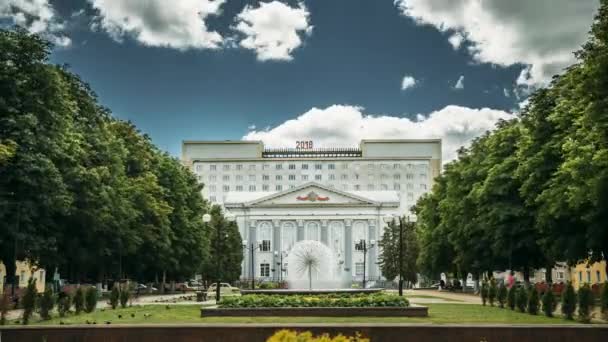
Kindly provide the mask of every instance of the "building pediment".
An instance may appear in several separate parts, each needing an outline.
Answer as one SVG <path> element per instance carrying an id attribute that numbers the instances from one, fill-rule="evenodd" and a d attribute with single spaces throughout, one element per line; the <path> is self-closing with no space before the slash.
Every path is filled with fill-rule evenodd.
<path id="1" fill-rule="evenodd" d="M 277 206 L 317 206 L 321 205 L 326 206 L 375 206 L 379 203 L 371 199 L 347 192 L 334 189 L 312 182 L 292 189 L 286 190 L 251 201 L 247 202 L 246 206 L 254 207 Z"/>

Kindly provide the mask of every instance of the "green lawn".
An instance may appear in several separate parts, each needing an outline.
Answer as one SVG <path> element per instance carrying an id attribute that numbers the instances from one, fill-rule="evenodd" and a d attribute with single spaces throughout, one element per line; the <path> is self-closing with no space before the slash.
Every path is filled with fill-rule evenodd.
<path id="1" fill-rule="evenodd" d="M 408 295 L 407 298 L 409 299 L 416 298 L 433 299 L 437 299 L 448 302 L 464 302 L 461 300 L 444 297 L 435 296 L 427 295 L 416 294 L 414 295 Z"/>
<path id="2" fill-rule="evenodd" d="M 84 324 L 95 321 L 97 325 L 104 324 L 131 324 L 146 323 L 150 324 L 195 323 L 342 323 L 346 322 L 351 323 L 365 322 L 370 323 L 376 322 L 393 323 L 432 323 L 436 324 L 459 323 L 516 324 L 555 324 L 574 323 L 560 318 L 548 318 L 542 315 L 534 316 L 505 309 L 501 309 L 494 307 L 484 307 L 480 305 L 448 304 L 428 304 L 429 310 L 429 318 L 406 318 L 390 317 L 384 318 L 370 317 L 231 317 L 200 318 L 200 305 L 172 305 L 167 309 L 165 305 L 152 305 L 113 310 L 108 309 L 90 314 L 72 315 L 63 319 L 56 318 L 49 321 L 41 322 L 36 319 L 32 320 L 32 324 L 80 324 Z M 146 318 L 144 314 L 151 315 Z"/>

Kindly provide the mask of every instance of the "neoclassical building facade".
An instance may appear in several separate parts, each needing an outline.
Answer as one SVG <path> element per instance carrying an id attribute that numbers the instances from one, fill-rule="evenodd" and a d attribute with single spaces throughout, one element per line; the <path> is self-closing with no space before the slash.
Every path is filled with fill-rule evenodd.
<path id="1" fill-rule="evenodd" d="M 357 148 L 330 148 L 266 149 L 261 142 L 243 141 L 183 141 L 182 159 L 197 175 L 200 182 L 204 183 L 203 196 L 212 202 L 220 204 L 235 217 L 242 237 L 254 254 L 244 247 L 243 277 L 271 280 L 285 279 L 288 267 L 286 257 L 295 243 L 304 240 L 319 241 L 330 248 L 343 269 L 354 280 L 360 280 L 364 272 L 369 279 L 381 277 L 378 264 L 379 249 L 377 243 L 381 238 L 386 224 L 383 219 L 385 215 L 407 215 L 418 198 L 432 188 L 433 180 L 440 172 L 441 158 L 441 140 L 363 140 Z M 366 254 L 358 243 L 362 240 L 370 247 Z"/>

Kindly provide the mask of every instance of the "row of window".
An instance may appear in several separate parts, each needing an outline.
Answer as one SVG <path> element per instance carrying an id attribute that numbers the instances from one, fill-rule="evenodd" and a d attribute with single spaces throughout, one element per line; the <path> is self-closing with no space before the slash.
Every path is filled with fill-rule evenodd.
<path id="1" fill-rule="evenodd" d="M 246 188 L 249 192 L 254 192 L 258 191 L 258 186 L 252 184 L 245 188 L 243 185 L 237 185 L 231 189 L 230 185 L 223 185 L 221 188 L 223 192 L 231 192 L 229 191 L 244 192 Z M 401 184 L 395 183 L 391 187 L 387 184 L 380 184 L 378 188 L 373 184 L 368 184 L 365 189 L 368 191 L 376 191 L 374 190 L 388 191 L 390 188 L 397 191 L 401 190 Z M 287 188 L 287 186 L 285 188 L 282 184 L 278 184 L 273 187 L 273 191 L 281 191 Z M 263 184 L 261 187 L 261 191 L 271 191 L 271 186 L 268 184 Z M 216 192 L 218 188 L 216 185 L 209 185 L 209 192 Z M 361 191 L 362 189 L 360 184 L 356 184 L 352 187 L 354 191 Z M 425 184 L 419 184 L 419 190 L 427 190 L 427 185 Z M 414 185 L 410 183 L 406 185 L 406 189 L 410 190 L 414 190 Z M 349 190 L 348 184 L 342 184 L 341 189 L 345 191 Z M 295 185 L 291 184 L 288 188 L 291 189 L 295 188 Z M 332 184 L 328 186 L 334 188 L 336 187 Z"/>
<path id="2" fill-rule="evenodd" d="M 586 281 L 587 283 L 591 283 L 592 281 L 591 277 L 591 273 L 588 269 L 588 271 L 586 271 Z M 596 275 L 597 283 L 601 283 L 602 282 L 601 275 L 600 271 L 596 271 Z M 582 271 L 579 271 L 579 283 L 582 283 L 583 281 L 583 275 Z"/>
<path id="3" fill-rule="evenodd" d="M 270 273 L 271 269 L 269 263 L 261 263 L 260 266 L 260 277 L 271 277 Z M 357 262 L 354 267 L 356 276 L 362 276 L 364 272 L 364 268 L 365 266 L 363 262 Z M 287 268 L 284 268 L 285 273 L 287 272 Z"/>
<path id="4" fill-rule="evenodd" d="M 288 164 L 276 163 L 273 168 L 277 170 L 283 170 L 285 166 L 288 170 L 307 170 L 311 169 L 318 170 L 326 169 L 331 170 L 336 170 L 336 164 L 332 163 L 326 164 L 321 163 L 307 164 L 298 164 L 292 163 Z M 405 165 L 397 163 L 391 165 L 389 164 L 377 164 L 369 163 L 366 167 L 371 170 L 378 168 L 381 169 L 400 169 Z M 244 169 L 244 164 L 237 164 L 233 165 L 229 164 L 221 164 L 221 170 L 226 171 L 235 170 L 239 171 Z M 415 168 L 427 170 L 427 165 L 423 164 L 405 164 L 406 169 L 410 169 Z M 352 167 L 359 170 L 362 165 L 356 164 L 343 163 L 341 165 L 341 169 L 348 169 Z M 209 171 L 218 171 L 219 169 L 217 164 L 209 164 Z M 196 172 L 203 172 L 203 164 L 196 164 L 195 168 Z M 258 165 L 256 164 L 247 164 L 247 170 L 256 170 Z M 261 164 L 261 170 L 267 170 L 271 169 L 271 164 Z"/>
<path id="5" fill-rule="evenodd" d="M 209 175 L 208 178 L 209 182 L 217 182 L 218 176 L 216 175 Z M 309 181 L 311 175 L 303 174 L 299 177 L 303 181 Z M 286 178 L 291 181 L 295 181 L 297 177 L 295 174 L 288 174 Z M 222 175 L 221 180 L 227 182 L 231 180 L 231 175 Z M 319 181 L 323 180 L 323 175 L 319 174 L 314 174 L 314 180 Z M 237 181 L 244 181 L 245 177 L 242 175 L 235 175 L 234 179 Z M 256 175 L 250 174 L 247 178 L 248 181 L 256 181 L 257 179 Z M 336 180 L 337 176 L 335 173 L 327 175 L 328 180 Z M 409 173 L 404 176 L 408 180 L 414 180 L 414 174 Z M 388 174 L 383 174 L 378 178 L 381 180 L 386 180 L 390 178 Z M 271 179 L 271 175 L 262 175 L 262 181 L 268 181 Z M 284 176 L 279 174 L 274 176 L 275 180 L 279 181 L 283 180 Z M 340 180 L 348 180 L 349 178 L 347 174 L 340 174 Z M 394 174 L 391 179 L 398 180 L 402 179 L 400 174 Z M 367 180 L 374 180 L 376 177 L 372 173 L 367 176 Z M 427 177 L 427 173 L 420 173 L 419 177 L 423 179 Z M 360 175 L 356 174 L 352 176 L 354 180 L 360 179 Z"/>

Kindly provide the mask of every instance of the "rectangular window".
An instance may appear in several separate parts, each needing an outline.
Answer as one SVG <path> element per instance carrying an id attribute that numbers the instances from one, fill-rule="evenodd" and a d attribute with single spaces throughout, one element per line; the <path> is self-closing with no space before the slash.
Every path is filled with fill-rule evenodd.
<path id="1" fill-rule="evenodd" d="M 395 183 L 393 187 L 394 189 L 395 190 L 400 191 L 400 185 L 399 183 Z"/>
<path id="2" fill-rule="evenodd" d="M 292 174 L 288 176 L 288 180 L 293 181 L 295 181 L 296 177 L 294 174 Z"/>
<path id="3" fill-rule="evenodd" d="M 264 175 L 262 176 L 264 181 L 269 181 L 270 177 L 269 175 Z"/>
<path id="4" fill-rule="evenodd" d="M 224 180 L 222 181 L 228 181 L 230 180 L 230 176 L 228 175 L 223 175 L 222 179 Z"/>
<path id="5" fill-rule="evenodd" d="M 582 271 L 579 271 L 579 283 L 582 283 Z"/>
<path id="6" fill-rule="evenodd" d="M 215 171 L 217 170 L 217 166 L 214 164 L 212 164 L 209 166 L 210 170 L 211 171 Z"/>
<path id="7" fill-rule="evenodd" d="M 394 174 L 393 178 L 395 179 L 393 180 L 400 180 L 400 174 Z"/>
<path id="8" fill-rule="evenodd" d="M 255 181 L 256 179 L 256 175 L 252 175 L 254 174 L 248 176 L 249 181 Z"/>
<path id="9" fill-rule="evenodd" d="M 557 271 L 557 278 L 561 280 L 562 279 L 564 279 L 564 272 L 559 271 L 558 273 Z"/>
<path id="10" fill-rule="evenodd" d="M 414 194 L 410 192 L 407 194 L 407 199 L 409 200 L 413 200 L 414 198 Z"/>
<path id="11" fill-rule="evenodd" d="M 203 178 L 202 180 L 203 176 L 199 175 L 197 175 L 197 180 L 200 182 L 202 182 Z"/>
<path id="12" fill-rule="evenodd" d="M 346 174 L 342 174 L 341 177 L 342 180 L 347 180 L 348 179 L 348 175 Z"/>
<path id="13" fill-rule="evenodd" d="M 211 185 L 210 184 L 209 189 L 211 192 L 215 192 L 216 190 L 216 185 Z"/>
<path id="14" fill-rule="evenodd" d="M 328 164 L 328 169 L 330 170 L 334 170 L 335 168 L 335 164 Z"/>
<path id="15" fill-rule="evenodd" d="M 301 167 L 302 170 L 307 170 L 309 169 L 309 165 L 307 164 L 302 164 Z"/>
<path id="16" fill-rule="evenodd" d="M 282 180 L 282 175 L 277 175 L 276 174 L 275 179 L 278 181 Z"/>
<path id="17" fill-rule="evenodd" d="M 229 171 L 230 169 L 230 165 L 228 164 L 224 164 L 223 166 L 223 170 L 225 171 Z"/>
<path id="18" fill-rule="evenodd" d="M 262 263 L 261 265 L 260 263 L 260 276 L 263 277 L 269 277 L 270 275 L 270 264 L 266 263 Z"/>
<path id="19" fill-rule="evenodd" d="M 230 188 L 228 185 L 224 185 L 223 188 L 222 188 L 224 192 L 229 192 Z"/>
<path id="20" fill-rule="evenodd" d="M 256 186 L 254 185 L 249 185 L 249 192 L 255 192 L 256 190 Z"/>
<path id="21" fill-rule="evenodd" d="M 342 165 L 342 169 L 346 170 L 347 168 L 348 170 L 349 166 L 347 163 L 343 163 Z"/>
<path id="22" fill-rule="evenodd" d="M 201 164 L 197 164 L 195 168 L 197 173 L 202 171 L 202 166 Z"/>
<path id="23" fill-rule="evenodd" d="M 243 175 L 236 175 L 236 181 L 243 181 Z"/>
<path id="24" fill-rule="evenodd" d="M 384 180 L 388 179 L 388 175 L 384 174 L 381 174 L 381 175 L 380 179 L 383 180 Z"/>
<path id="25" fill-rule="evenodd" d="M 296 165 L 294 164 L 289 164 L 288 168 L 290 169 L 288 170 L 294 170 L 296 169 Z"/>
<path id="26" fill-rule="evenodd" d="M 386 191 L 387 189 L 388 191 L 388 185 L 386 184 L 381 184 L 380 186 L 380 190 Z"/>
<path id="27" fill-rule="evenodd" d="M 260 249 L 263 252 L 267 252 L 271 251 L 271 241 L 269 240 L 262 240 L 261 246 Z"/>
<path id="28" fill-rule="evenodd" d="M 591 273 L 588 269 L 588 271 L 586 271 L 587 279 L 587 283 L 591 283 Z"/>
<path id="29" fill-rule="evenodd" d="M 422 190 L 426 190 L 427 189 L 427 185 L 425 184 L 420 184 L 420 189 Z"/>
<path id="30" fill-rule="evenodd" d="M 237 185 L 236 187 L 236 191 L 238 192 L 242 192 L 243 190 L 243 186 L 241 185 Z"/>
<path id="31" fill-rule="evenodd" d="M 396 169 L 400 169 L 401 167 L 401 165 L 399 164 L 393 164 L 393 168 Z"/>
<path id="32" fill-rule="evenodd" d="M 211 202 L 216 202 L 216 196 L 210 196 L 209 199 Z"/>
<path id="33" fill-rule="evenodd" d="M 275 189 L 277 190 L 275 191 L 282 191 L 282 185 L 276 185 Z"/>
<path id="34" fill-rule="evenodd" d="M 596 271 L 597 282 L 600 283 L 601 281 L 601 275 L 600 271 Z"/>
<path id="35" fill-rule="evenodd" d="M 236 166 L 236 170 L 242 170 L 243 169 L 243 165 L 241 164 L 237 164 Z"/>
<path id="36" fill-rule="evenodd" d="M 374 189 L 374 185 L 372 184 L 368 184 L 367 186 L 367 190 L 369 191 L 373 191 Z"/>
<path id="37" fill-rule="evenodd" d="M 254 164 L 250 164 L 249 166 L 249 170 L 256 170 L 256 165 Z"/>
<path id="38" fill-rule="evenodd" d="M 302 175 L 302 179 L 303 181 L 307 181 L 309 178 L 309 176 L 307 175 Z"/>
<path id="39" fill-rule="evenodd" d="M 321 181 L 322 179 L 322 175 L 318 174 L 316 175 L 315 176 L 315 180 L 317 181 Z"/>
<path id="40" fill-rule="evenodd" d="M 295 187 L 295 185 L 291 184 L 290 186 L 289 184 L 289 189 L 294 189 Z"/>
<path id="41" fill-rule="evenodd" d="M 268 164 L 263 164 L 262 167 L 263 170 L 268 170 L 270 167 L 270 165 Z"/>
<path id="42" fill-rule="evenodd" d="M 373 170 L 374 169 L 374 165 L 370 163 L 369 165 L 368 163 L 368 168 L 369 170 Z"/>
<path id="43" fill-rule="evenodd" d="M 361 262 L 357 262 L 359 263 L 355 263 L 355 275 L 358 276 L 362 276 L 364 272 L 364 264 Z"/>
<path id="44" fill-rule="evenodd" d="M 360 186 L 361 185 L 358 184 L 354 185 L 354 189 L 355 191 L 359 191 L 360 190 Z"/>
<path id="45" fill-rule="evenodd" d="M 275 166 L 276 170 L 281 170 L 283 169 L 283 165 L 281 164 L 276 164 Z"/>
<path id="46" fill-rule="evenodd" d="M 329 180 L 335 180 L 336 178 L 334 174 L 330 174 L 329 176 Z"/>
<path id="47" fill-rule="evenodd" d="M 315 164 L 315 169 L 318 170 L 322 170 L 322 164 L 318 163 L 319 164 Z"/>
<path id="48" fill-rule="evenodd" d="M 426 173 L 422 173 L 418 175 L 420 176 L 419 177 L 423 179 L 427 178 L 427 174 Z"/>
<path id="49" fill-rule="evenodd" d="M 262 190 L 265 191 L 269 191 L 269 186 L 268 184 L 264 184 L 262 187 Z"/>
<path id="50" fill-rule="evenodd" d="M 413 184 L 412 183 L 408 183 L 406 186 L 407 189 L 413 189 Z"/>
<path id="51" fill-rule="evenodd" d="M 209 181 L 213 181 L 213 182 L 217 180 L 217 176 L 215 175 L 209 175 Z"/>
<path id="52" fill-rule="evenodd" d="M 406 175 L 406 179 L 411 180 L 414 178 L 414 175 L 410 173 L 409 173 L 407 174 Z"/>

